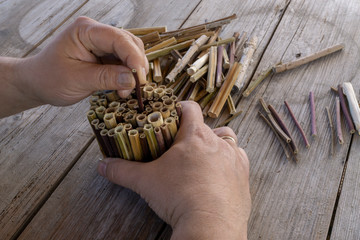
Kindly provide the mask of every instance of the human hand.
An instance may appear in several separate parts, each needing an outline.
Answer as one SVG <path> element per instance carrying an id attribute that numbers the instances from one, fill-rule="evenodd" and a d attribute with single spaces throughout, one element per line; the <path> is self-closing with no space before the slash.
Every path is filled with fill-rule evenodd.
<path id="1" fill-rule="evenodd" d="M 146 84 L 146 74 L 148 71 L 148 62 L 144 53 L 144 47 L 142 41 L 127 31 L 96 22 L 96 21 L 86 17 L 80 17 L 62 32 L 45 48 L 38 54 L 33 57 L 26 58 L 19 61 L 18 65 L 18 77 L 21 81 L 22 88 L 25 89 L 24 94 L 28 94 L 33 100 L 37 100 L 39 104 L 66 105 L 75 103 L 88 96 L 96 90 L 117 90 L 120 96 L 125 97 L 130 94 L 131 90 L 135 87 L 135 80 L 132 74 L 131 70 L 136 69 L 139 74 L 139 78 L 142 84 Z M 111 55 L 122 61 L 122 65 L 100 64 L 99 57 L 108 57 Z"/>
<path id="2" fill-rule="evenodd" d="M 98 170 L 100 174 L 115 183 L 129 188 L 141 195 L 158 216 L 171 225 L 173 229 L 172 239 L 247 239 L 247 222 L 250 214 L 251 202 L 249 190 L 249 163 L 245 152 L 232 141 L 221 139 L 222 136 L 230 136 L 236 139 L 234 132 L 229 128 L 225 127 L 212 130 L 204 124 L 201 110 L 195 102 L 182 102 L 183 110 L 180 127 L 173 146 L 158 159 L 147 163 L 133 162 L 120 159 L 104 159 L 99 163 Z"/>

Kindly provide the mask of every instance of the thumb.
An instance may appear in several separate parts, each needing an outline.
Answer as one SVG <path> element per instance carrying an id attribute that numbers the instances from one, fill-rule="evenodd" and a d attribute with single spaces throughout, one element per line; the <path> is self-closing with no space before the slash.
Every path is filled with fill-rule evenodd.
<path id="1" fill-rule="evenodd" d="M 136 83 L 132 71 L 128 68 L 124 66 L 120 65 L 108 65 L 92 64 L 88 64 L 86 71 L 87 75 L 85 80 L 84 86 L 88 86 L 89 90 L 93 91 L 100 90 L 131 90 L 135 87 Z"/>
<path id="2" fill-rule="evenodd" d="M 100 161 L 97 169 L 100 175 L 106 178 L 110 181 L 116 184 L 123 186 L 132 190 L 140 194 L 141 190 L 141 180 L 145 173 L 144 171 L 145 163 L 138 162 L 125 160 L 117 158 L 107 158 Z"/>

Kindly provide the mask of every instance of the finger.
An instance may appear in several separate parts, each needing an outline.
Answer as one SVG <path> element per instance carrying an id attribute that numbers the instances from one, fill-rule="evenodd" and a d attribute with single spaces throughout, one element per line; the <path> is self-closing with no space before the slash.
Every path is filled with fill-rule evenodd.
<path id="1" fill-rule="evenodd" d="M 97 169 L 100 175 L 106 178 L 110 181 L 114 183 L 125 187 L 131 189 L 136 192 L 140 194 L 142 190 L 141 184 L 142 178 L 145 174 L 143 170 L 145 165 L 140 162 L 131 161 L 115 158 L 107 158 L 99 162 Z"/>
<path id="2" fill-rule="evenodd" d="M 139 74 L 140 84 L 146 84 L 146 75 L 148 68 L 146 57 L 143 50 L 137 44 L 125 31 L 114 27 L 99 23 L 91 19 L 84 17 L 79 17 L 75 23 L 79 29 L 79 40 L 88 50 L 96 55 L 102 55 L 112 53 L 119 57 L 125 65 L 131 69 L 136 69 Z"/>
<path id="3" fill-rule="evenodd" d="M 78 83 L 79 87 L 86 87 L 88 91 L 101 90 L 126 90 L 131 91 L 135 87 L 136 83 L 131 70 L 125 66 L 119 65 L 101 65 L 93 63 L 83 63 L 80 67 L 79 71 L 84 74 L 79 75 Z"/>
<path id="4" fill-rule="evenodd" d="M 181 127 L 184 128 L 191 124 L 203 124 L 204 122 L 204 120 L 200 106 L 196 102 L 192 101 L 182 101 L 181 104 L 182 108 L 181 123 Z"/>
<path id="5" fill-rule="evenodd" d="M 221 128 L 217 128 L 213 129 L 213 131 L 217 136 L 226 141 L 229 143 L 237 144 L 238 140 L 236 135 L 232 129 L 228 127 L 219 127 Z"/>

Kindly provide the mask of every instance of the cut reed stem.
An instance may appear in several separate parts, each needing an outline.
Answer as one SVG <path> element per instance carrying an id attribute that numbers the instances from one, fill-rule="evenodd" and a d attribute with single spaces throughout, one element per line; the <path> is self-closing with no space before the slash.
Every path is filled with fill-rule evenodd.
<path id="1" fill-rule="evenodd" d="M 317 136 L 316 119 L 315 105 L 314 94 L 311 90 L 309 96 L 310 105 L 311 121 L 311 133 L 312 137 L 316 137 Z"/>
<path id="2" fill-rule="evenodd" d="M 335 106 L 336 110 L 336 123 L 337 137 L 340 145 L 344 143 L 342 131 L 341 124 L 341 118 L 340 101 L 338 95 L 336 98 L 336 102 Z"/>
<path id="3" fill-rule="evenodd" d="M 338 87 L 338 91 L 339 99 L 341 106 L 341 108 L 348 126 L 350 134 L 356 133 L 355 132 L 355 128 L 353 123 L 348 109 L 346 104 L 345 97 L 343 92 L 343 88 L 339 83 Z"/>

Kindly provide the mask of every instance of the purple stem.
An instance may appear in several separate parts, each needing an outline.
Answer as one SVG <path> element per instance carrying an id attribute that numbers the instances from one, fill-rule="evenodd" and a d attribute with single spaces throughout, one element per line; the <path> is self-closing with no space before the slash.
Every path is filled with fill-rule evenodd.
<path id="1" fill-rule="evenodd" d="M 136 69 L 132 69 L 132 72 L 136 82 L 136 94 L 138 101 L 139 108 L 139 112 L 143 112 L 144 110 L 144 106 L 141 94 L 140 82 L 138 76 Z"/>
<path id="2" fill-rule="evenodd" d="M 284 101 L 285 105 L 286 106 L 288 110 L 290 115 L 298 129 L 299 130 L 302 137 L 307 148 L 311 147 L 310 146 L 309 142 L 301 126 L 297 120 L 291 109 L 289 105 L 286 101 Z"/>
<path id="3" fill-rule="evenodd" d="M 316 123 L 316 116 L 315 107 L 314 94 L 311 90 L 310 92 L 309 99 L 310 99 L 310 103 L 311 119 L 311 135 L 314 136 L 312 137 L 317 136 Z"/>
<path id="4" fill-rule="evenodd" d="M 336 127 L 338 139 L 340 144 L 344 144 L 343 137 L 341 126 L 341 119 L 340 115 L 341 113 L 340 106 L 340 102 L 339 97 L 336 97 Z"/>
<path id="5" fill-rule="evenodd" d="M 354 125 L 351 118 L 346 104 L 342 86 L 339 83 L 338 87 L 338 91 L 339 99 L 341 106 L 342 111 L 344 114 L 346 121 L 348 125 L 349 131 L 351 134 L 355 133 L 355 130 Z"/>
<path id="6" fill-rule="evenodd" d="M 217 64 L 216 81 L 216 87 L 221 87 L 221 83 L 222 83 L 221 79 L 222 71 L 223 52 L 224 47 L 225 46 L 222 45 L 218 46 L 217 53 Z"/>

